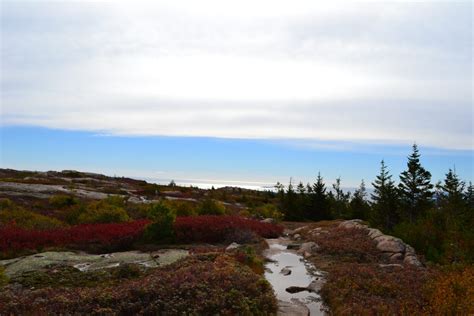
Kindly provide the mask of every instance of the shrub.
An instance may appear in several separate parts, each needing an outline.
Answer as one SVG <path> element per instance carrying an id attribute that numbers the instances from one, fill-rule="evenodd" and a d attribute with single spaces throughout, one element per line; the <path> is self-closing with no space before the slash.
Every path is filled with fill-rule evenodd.
<path id="1" fill-rule="evenodd" d="M 369 238 L 366 231 L 362 229 L 354 228 L 349 229 L 341 227 L 337 227 L 329 230 L 329 232 L 315 237 L 313 239 L 320 247 L 320 251 L 332 255 L 339 256 L 347 261 L 353 261 L 362 263 L 371 262 L 377 262 L 385 260 L 380 252 L 376 247 L 374 241 Z"/>
<path id="2" fill-rule="evenodd" d="M 445 315 L 470 315 L 474 314 L 474 267 L 471 265 L 452 268 L 447 268 L 429 283 L 431 294 L 429 300 L 430 307 L 434 313 Z"/>
<path id="3" fill-rule="evenodd" d="M 80 249 L 87 249 L 94 247 L 99 249 L 118 250 L 129 247 L 137 238 L 141 236 L 145 226 L 150 223 L 147 219 L 139 221 L 124 223 L 100 224 L 91 224 L 79 225 L 68 228 L 47 230 L 28 230 L 20 228 L 16 226 L 9 226 L 0 228 L 0 252 L 4 256 L 13 255 L 19 251 L 28 250 L 40 250 L 46 247 L 68 247 Z"/>
<path id="4" fill-rule="evenodd" d="M 200 204 L 198 208 L 198 214 L 201 215 L 224 215 L 226 210 L 223 204 L 212 199 L 208 198 L 205 198 Z"/>
<path id="5" fill-rule="evenodd" d="M 197 203 L 189 201 L 171 200 L 165 200 L 163 203 L 169 208 L 173 210 L 175 212 L 176 216 L 194 216 L 198 215 L 196 204 Z"/>
<path id="6" fill-rule="evenodd" d="M 401 272 L 399 268 L 382 268 L 375 264 L 365 264 L 353 263 L 351 264 L 336 264 L 329 269 L 327 279 L 320 292 L 325 303 L 334 315 L 419 315 L 425 313 L 429 303 L 424 293 L 425 282 L 431 277 L 431 273 L 426 270 L 405 266 Z"/>
<path id="7" fill-rule="evenodd" d="M 282 234 L 284 228 L 274 224 L 258 222 L 259 221 L 237 216 L 220 216 L 207 215 L 203 216 L 177 217 L 174 227 L 177 241 L 182 242 L 208 242 L 210 243 L 227 241 L 231 235 L 236 233 L 236 230 L 251 231 L 257 235 L 264 238 L 275 238 Z"/>
<path id="8" fill-rule="evenodd" d="M 56 219 L 29 211 L 28 211 L 23 208 L 16 205 L 8 199 L 2 199 L 0 202 L 0 227 L 13 224 L 20 228 L 29 229 L 38 229 L 40 230 L 57 228 L 65 226 L 62 222 Z"/>
<path id="9" fill-rule="evenodd" d="M 249 210 L 251 211 L 249 212 L 256 216 L 263 218 L 272 218 L 278 221 L 283 219 L 283 215 L 274 204 L 265 204 L 263 205 Z"/>
<path id="10" fill-rule="evenodd" d="M 151 204 L 147 217 L 153 222 L 147 226 L 144 234 L 144 238 L 146 241 L 161 242 L 168 242 L 173 240 L 174 236 L 173 225 L 176 218 L 175 214 L 172 210 L 162 203 Z"/>
<path id="11" fill-rule="evenodd" d="M 248 268 L 238 263 L 228 255 L 217 255 L 211 256 L 193 256 L 162 268 L 154 270 L 150 275 L 134 280 L 124 280 L 118 285 L 104 286 L 93 288 L 49 288 L 29 291 L 17 292 L 10 290 L 4 291 L 0 296 L 0 305 L 3 313 L 7 315 L 14 314 L 53 314 L 59 311 L 65 314 L 109 314 L 132 315 L 138 314 L 153 315 L 266 315 L 275 314 L 277 309 L 277 303 L 270 285 L 264 278 L 254 273 Z"/>
<path id="12" fill-rule="evenodd" d="M 129 217 L 127 213 L 124 208 L 124 202 L 122 198 L 118 197 L 107 197 L 109 198 L 100 201 L 96 201 L 91 203 L 85 208 L 80 209 L 81 213 L 77 217 L 79 224 L 88 223 L 107 223 L 124 222 L 129 220 Z"/>
<path id="13" fill-rule="evenodd" d="M 53 207 L 61 209 L 73 206 L 78 204 L 80 202 L 75 197 L 68 195 L 53 195 L 49 200 L 49 202 Z"/>

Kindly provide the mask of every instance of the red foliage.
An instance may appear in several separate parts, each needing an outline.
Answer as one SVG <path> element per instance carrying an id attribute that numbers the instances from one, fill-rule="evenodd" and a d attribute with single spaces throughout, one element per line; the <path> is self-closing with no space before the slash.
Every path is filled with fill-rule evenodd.
<path id="1" fill-rule="evenodd" d="M 134 222 L 102 224 L 87 224 L 58 229 L 44 230 L 28 230 L 12 225 L 0 227 L 0 254 L 11 255 L 24 250 L 40 250 L 46 247 L 65 247 L 79 249 L 94 249 L 98 250 L 111 249 L 117 250 L 127 247 L 141 236 L 149 220 L 132 221 Z M 234 236 L 238 233 L 250 232 L 266 238 L 278 237 L 282 232 L 284 228 L 275 224 L 262 223 L 258 221 L 236 216 L 199 216 L 195 217 L 178 217 L 174 225 L 175 236 L 178 242 L 224 242 L 230 236 Z"/>
<path id="2" fill-rule="evenodd" d="M 149 222 L 147 219 L 138 221 L 123 223 L 99 224 L 91 224 L 79 225 L 68 228 L 47 230 L 27 230 L 19 228 L 15 226 L 0 227 L 0 252 L 4 253 L 13 251 L 13 252 L 26 249 L 35 250 L 46 247 L 62 247 L 66 246 L 79 247 L 84 247 L 89 245 L 112 246 L 123 245 L 132 241 L 139 237 L 145 227 Z"/>
<path id="3" fill-rule="evenodd" d="M 202 216 L 178 217 L 174 225 L 175 232 L 177 241 L 182 242 L 207 242 L 212 243 L 225 241 L 227 236 L 234 235 L 236 231 L 249 231 L 265 238 L 275 238 L 282 234 L 284 228 L 278 225 L 267 223 L 263 223 L 259 221 L 237 216 L 222 216 L 204 215 Z"/>

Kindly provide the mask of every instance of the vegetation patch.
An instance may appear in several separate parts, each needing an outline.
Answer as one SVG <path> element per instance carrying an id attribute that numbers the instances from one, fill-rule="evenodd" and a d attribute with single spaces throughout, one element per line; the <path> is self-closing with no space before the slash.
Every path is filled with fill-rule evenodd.
<path id="1" fill-rule="evenodd" d="M 86 287 L 78 288 L 47 288 L 35 290 L 25 290 L 19 293 L 9 289 L 0 293 L 0 309 L 7 314 L 53 314 L 59 311 L 68 314 L 162 314 L 170 315 L 185 314 L 195 314 L 208 315 L 217 313 L 221 315 L 268 315 L 276 312 L 277 304 L 271 287 L 267 281 L 246 266 L 242 265 L 229 256 L 222 254 L 203 254 L 191 257 L 175 263 L 166 267 L 154 270 L 150 275 L 134 280 L 126 280 L 118 286 L 100 286 L 93 288 Z"/>

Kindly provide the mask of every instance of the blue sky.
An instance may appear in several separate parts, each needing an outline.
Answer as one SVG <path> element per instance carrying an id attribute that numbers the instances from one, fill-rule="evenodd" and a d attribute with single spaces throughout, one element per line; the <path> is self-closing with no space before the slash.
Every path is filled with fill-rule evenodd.
<path id="1" fill-rule="evenodd" d="M 41 128 L 5 127 L 1 129 L 2 143 L 2 166 L 19 169 L 48 170 L 74 169 L 97 172 L 120 176 L 131 176 L 164 182 L 174 179 L 184 183 L 221 183 L 231 185 L 261 186 L 274 184 L 278 181 L 287 184 L 291 176 L 295 181 L 312 182 L 320 170 L 328 185 L 334 182 L 335 178 L 341 176 L 343 186 L 348 187 L 356 187 L 362 178 L 369 184 L 379 172 L 381 158 L 385 161 L 397 181 L 399 173 L 406 168 L 406 156 L 411 153 L 411 146 L 394 146 L 350 143 L 344 142 L 321 142 L 319 147 L 296 146 L 294 141 L 245 140 L 208 138 L 170 137 L 148 136 L 144 137 L 106 136 L 88 132 L 76 132 Z M 422 163 L 433 175 L 433 182 L 443 179 L 448 168 L 454 168 L 466 180 L 473 180 L 472 151 L 455 151 L 421 147 Z"/>
<path id="2" fill-rule="evenodd" d="M 297 181 L 311 181 L 319 169 L 330 183 L 339 175 L 347 186 L 356 186 L 362 177 L 368 182 L 378 173 L 379 161 L 384 158 L 395 175 L 402 170 L 413 141 L 420 145 L 424 163 L 437 181 L 453 165 L 464 179 L 473 180 L 472 1 L 348 1 L 338 2 L 269 0 L 228 2 L 214 0 L 190 1 L 81 1 L 3 0 L 1 4 L 1 166 L 24 169 L 75 169 L 157 179 L 188 179 L 267 183 L 287 182 L 291 176 Z"/>

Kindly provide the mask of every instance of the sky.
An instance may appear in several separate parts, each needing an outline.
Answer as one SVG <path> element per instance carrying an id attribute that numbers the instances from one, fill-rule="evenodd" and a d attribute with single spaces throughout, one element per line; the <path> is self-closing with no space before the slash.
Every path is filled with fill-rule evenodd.
<path id="1" fill-rule="evenodd" d="M 420 146 L 423 162 L 432 173 L 435 181 L 442 179 L 448 168 L 455 168 L 462 178 L 473 181 L 473 121 L 472 2 L 440 1 L 206 1 L 77 1 L 1 0 L 1 122 L 1 166 L 20 169 L 52 170 L 75 169 L 158 180 L 180 179 L 184 182 L 242 183 L 259 185 L 290 181 L 312 181 L 319 170 L 329 183 L 340 175 L 347 187 L 356 186 L 363 177 L 369 183 L 378 172 L 380 159 L 385 159 L 395 176 L 403 170 L 414 141 Z"/>

